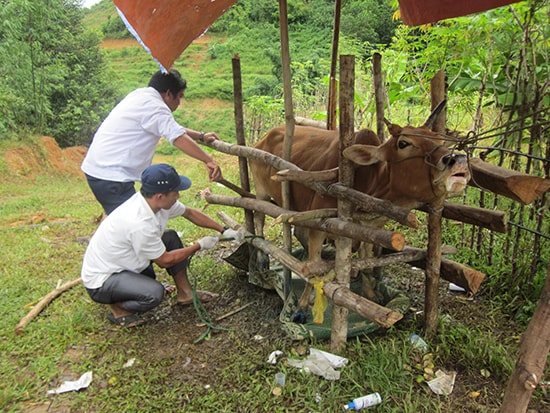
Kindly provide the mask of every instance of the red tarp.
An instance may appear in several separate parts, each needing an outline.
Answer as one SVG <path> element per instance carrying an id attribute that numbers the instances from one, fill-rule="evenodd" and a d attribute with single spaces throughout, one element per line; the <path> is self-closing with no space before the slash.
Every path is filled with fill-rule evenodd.
<path id="1" fill-rule="evenodd" d="M 112 0 L 116 6 L 123 15 L 129 28 L 157 61 L 166 69 L 170 69 L 173 63 L 188 46 L 197 38 L 205 32 L 208 27 L 232 5 L 237 1 L 235 0 Z"/>
<path id="2" fill-rule="evenodd" d="M 401 20 L 407 25 L 414 26 L 430 23 L 449 18 L 457 17 L 479 12 L 518 2 L 518 0 L 399 0 Z"/>

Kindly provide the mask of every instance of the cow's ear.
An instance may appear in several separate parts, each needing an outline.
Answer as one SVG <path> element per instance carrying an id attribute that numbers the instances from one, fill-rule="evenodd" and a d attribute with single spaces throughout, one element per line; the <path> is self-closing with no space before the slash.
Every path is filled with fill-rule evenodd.
<path id="1" fill-rule="evenodd" d="M 379 148 L 375 146 L 355 144 L 347 148 L 343 151 L 343 155 L 348 159 L 359 165 L 365 166 L 374 164 L 381 161 Z"/>
<path id="2" fill-rule="evenodd" d="M 392 123 L 388 123 L 387 126 L 389 132 L 391 136 L 395 137 L 399 137 L 400 136 L 403 129 L 401 126 Z"/>

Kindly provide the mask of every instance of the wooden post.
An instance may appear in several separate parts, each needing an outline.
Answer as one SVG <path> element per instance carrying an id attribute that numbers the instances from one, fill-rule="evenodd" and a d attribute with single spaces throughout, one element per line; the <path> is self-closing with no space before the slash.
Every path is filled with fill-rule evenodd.
<path id="1" fill-rule="evenodd" d="M 237 144 L 240 145 L 246 146 L 244 126 L 242 88 L 242 82 L 240 62 L 240 58 L 236 53 L 232 59 L 234 94 L 234 105 L 235 123 Z M 247 157 L 239 157 L 239 162 L 240 180 L 241 186 L 245 191 L 250 192 L 250 183 L 248 169 Z M 253 212 L 245 209 L 245 227 L 250 232 L 254 232 Z"/>
<path id="2" fill-rule="evenodd" d="M 291 83 L 290 58 L 288 28 L 287 4 L 286 0 L 279 0 L 280 26 L 282 67 L 283 77 L 285 120 L 286 128 L 282 155 L 284 160 L 290 161 L 292 144 L 294 132 L 294 118 L 292 94 Z M 292 249 L 292 238 L 291 225 L 287 223 L 283 225 L 283 239 L 285 247 L 290 253 Z M 282 183 L 282 198 L 283 208 L 289 209 L 291 193 L 290 190 L 290 182 Z M 285 268 L 284 271 L 284 287 L 285 298 L 290 292 L 290 288 L 291 272 Z"/>
<path id="3" fill-rule="evenodd" d="M 428 250 L 426 267 L 425 286 L 425 309 L 424 328 L 427 336 L 433 336 L 437 330 L 439 282 L 440 278 L 442 235 L 441 237 L 442 215 L 444 199 L 438 204 L 434 204 L 430 205 L 430 211 L 428 215 Z M 444 70 L 440 70 L 433 78 L 431 84 L 431 89 L 432 109 L 436 107 L 441 101 L 445 99 L 445 74 Z M 443 133 L 445 129 L 444 109 L 435 120 L 432 130 Z"/>
<path id="4" fill-rule="evenodd" d="M 386 128 L 384 120 L 385 115 L 384 111 L 385 91 L 382 73 L 381 56 L 379 53 L 374 53 L 373 58 L 373 78 L 375 98 L 376 114 L 376 132 L 382 144 L 385 140 L 385 130 Z"/>
<path id="5" fill-rule="evenodd" d="M 550 266 L 549 264 L 545 283 L 534 314 L 528 326 L 521 339 L 519 355 L 513 372 L 507 386 L 499 413 L 509 413 L 526 412 L 531 395 L 543 376 L 547 360 L 547 356 L 550 350 Z"/>
<path id="6" fill-rule="evenodd" d="M 329 90 L 327 112 L 327 121 L 326 128 L 330 130 L 336 129 L 336 109 L 337 105 L 336 94 L 336 67 L 338 55 L 338 49 L 340 25 L 341 7 L 341 0 L 335 0 L 335 6 L 334 23 L 332 47 L 331 63 L 329 77 Z"/>
<path id="7" fill-rule="evenodd" d="M 355 64 L 354 57 L 350 55 L 343 55 L 340 59 L 340 142 L 339 181 L 349 187 L 353 187 L 353 178 L 354 168 L 352 162 L 345 158 L 341 152 L 353 143 L 354 137 L 354 79 Z M 336 241 L 336 255 L 335 259 L 336 269 L 335 283 L 349 288 L 350 282 L 351 265 L 352 243 L 351 239 L 344 237 L 338 237 Z M 331 342 L 331 350 L 336 351 L 341 350 L 347 342 L 348 322 L 349 309 L 341 306 L 334 302 L 332 319 Z M 338 199 L 338 215 L 340 219 L 351 220 L 353 204 L 347 200 Z"/>

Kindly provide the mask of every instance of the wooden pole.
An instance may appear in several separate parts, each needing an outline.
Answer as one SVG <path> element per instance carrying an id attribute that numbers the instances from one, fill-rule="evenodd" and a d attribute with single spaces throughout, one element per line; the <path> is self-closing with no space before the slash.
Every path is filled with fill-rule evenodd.
<path id="1" fill-rule="evenodd" d="M 342 220 L 338 218 L 330 218 L 326 219 L 313 219 L 296 223 L 298 225 L 323 231 L 338 236 L 342 236 L 365 242 L 376 244 L 395 251 L 399 251 L 403 249 L 404 245 L 404 238 L 402 234 L 375 227 L 367 227 L 351 222 Z M 262 212 L 273 217 L 277 217 L 283 214 L 288 214 L 291 212 L 269 202 L 250 198 L 234 197 L 204 192 L 202 195 L 208 203 L 225 205 L 245 208 Z"/>
<path id="2" fill-rule="evenodd" d="M 240 61 L 240 57 L 237 54 L 232 57 L 232 61 L 234 94 L 234 111 L 235 117 L 236 139 L 238 145 L 246 146 L 245 137 L 243 108 L 242 85 L 242 81 Z M 250 192 L 250 184 L 247 157 L 239 157 L 239 162 L 240 180 L 241 186 L 246 192 Z M 253 232 L 254 227 L 252 211 L 245 210 L 245 225 L 248 231 Z"/>
<path id="3" fill-rule="evenodd" d="M 290 161 L 293 137 L 294 133 L 294 118 L 292 94 L 291 82 L 290 59 L 288 27 L 288 13 L 286 0 L 279 0 L 280 27 L 283 82 L 284 96 L 285 120 L 286 125 L 282 156 L 284 160 Z M 283 240 L 286 250 L 292 252 L 292 238 L 291 225 L 287 223 L 283 225 Z M 282 198 L 283 208 L 289 209 L 291 202 L 290 182 L 282 183 Z M 284 271 L 285 278 L 284 287 L 285 298 L 289 294 L 290 288 L 291 273 L 286 269 Z"/>
<path id="4" fill-rule="evenodd" d="M 355 66 L 354 55 L 342 55 L 340 59 L 340 141 L 339 180 L 347 187 L 353 187 L 354 166 L 352 162 L 343 156 L 342 152 L 352 144 L 354 139 L 354 80 Z M 349 289 L 351 268 L 352 239 L 339 236 L 336 241 L 336 255 L 335 259 L 336 269 L 335 282 L 339 285 L 344 286 Z M 339 351 L 343 349 L 347 341 L 349 309 L 334 302 L 332 318 L 331 347 L 332 351 Z M 338 199 L 338 215 L 341 220 L 351 221 L 353 204 L 349 200 Z"/>
<path id="5" fill-rule="evenodd" d="M 426 265 L 425 296 L 425 309 L 424 328 L 427 336 L 431 336 L 435 335 L 437 328 L 439 293 L 440 270 L 441 262 L 441 250 L 442 238 L 441 234 L 442 220 L 442 215 L 444 200 L 441 200 L 439 204 L 437 203 L 430 205 L 428 216 L 428 252 Z M 431 82 L 431 89 L 432 108 L 435 108 L 445 97 L 445 72 L 441 69 L 434 77 Z M 433 123 L 433 130 L 442 133 L 445 131 L 444 114 L 444 109 Z"/>
<path id="6" fill-rule="evenodd" d="M 327 113 L 327 119 L 326 128 L 330 130 L 336 129 L 336 110 L 337 104 L 336 81 L 336 70 L 338 55 L 338 48 L 340 27 L 341 5 L 341 0 L 336 0 L 335 3 L 334 24 L 332 46 L 331 63 L 329 77 L 329 91 Z"/>
<path id="7" fill-rule="evenodd" d="M 529 401 L 532 394 L 543 376 L 550 347 L 550 264 L 547 270 L 545 283 L 534 314 L 527 328 L 522 337 L 520 344 L 520 352 L 513 372 L 507 386 L 499 413 L 511 413 L 526 412 L 528 407 Z"/>
<path id="8" fill-rule="evenodd" d="M 385 116 L 384 111 L 385 91 L 382 72 L 381 55 L 378 53 L 374 53 L 373 58 L 373 78 L 375 98 L 376 114 L 376 132 L 382 144 L 385 140 L 385 130 L 386 128 L 384 120 Z"/>

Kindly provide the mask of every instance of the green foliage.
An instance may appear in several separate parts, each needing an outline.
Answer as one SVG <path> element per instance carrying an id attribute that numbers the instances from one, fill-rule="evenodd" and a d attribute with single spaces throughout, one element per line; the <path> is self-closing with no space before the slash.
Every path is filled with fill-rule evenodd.
<path id="1" fill-rule="evenodd" d="M 107 21 L 101 25 L 101 29 L 106 38 L 119 39 L 132 37 L 131 33 L 128 30 L 122 19 L 118 16 L 108 16 Z"/>
<path id="2" fill-rule="evenodd" d="M 82 24 L 82 11 L 78 1 L 53 0 L 48 2 L 38 2 L 23 0 L 12 0 L 0 10 L 0 20 L 4 23 L 0 28 L 0 36 L 3 40 L 0 44 L 0 71 L 3 75 L 3 83 L 0 90 L 0 111 L 6 115 L 0 125 L 0 132 L 8 132 L 27 127 L 39 134 L 46 134 L 56 137 L 61 146 L 74 145 L 89 141 L 94 127 L 105 114 L 105 109 L 113 95 L 112 86 L 107 82 L 103 68 L 103 59 L 99 49 L 99 38 L 95 34 L 84 31 Z"/>

